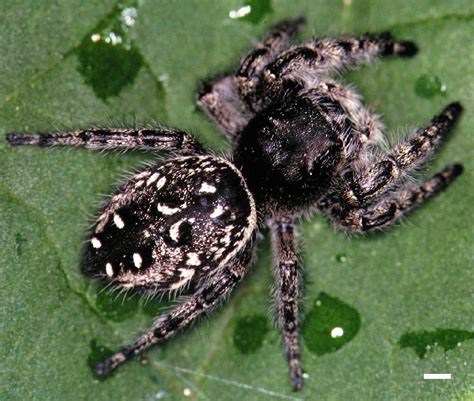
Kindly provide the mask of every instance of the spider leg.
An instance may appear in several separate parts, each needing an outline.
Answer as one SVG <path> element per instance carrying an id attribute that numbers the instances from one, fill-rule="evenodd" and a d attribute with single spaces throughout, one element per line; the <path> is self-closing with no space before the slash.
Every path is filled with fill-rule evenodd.
<path id="1" fill-rule="evenodd" d="M 345 189 L 342 196 L 351 204 L 358 205 L 371 203 L 393 187 L 403 176 L 427 160 L 444 138 L 456 121 L 462 110 L 462 106 L 458 103 L 451 103 L 424 128 L 420 129 L 407 139 L 392 150 L 380 160 L 357 172 L 351 171 L 344 173 L 343 178 Z"/>
<path id="2" fill-rule="evenodd" d="M 275 295 L 277 307 L 278 321 L 279 326 L 283 333 L 286 353 L 289 362 L 290 370 L 290 378 L 291 384 L 295 390 L 302 389 L 303 383 L 302 370 L 300 364 L 300 355 L 298 334 L 299 322 L 299 300 L 301 296 L 301 267 L 298 261 L 296 238 L 296 228 L 290 220 L 285 218 L 273 220 L 270 225 L 272 236 L 272 243 L 275 254 L 277 266 L 274 273 L 277 284 Z"/>
<path id="3" fill-rule="evenodd" d="M 412 42 L 406 41 L 396 41 L 389 32 L 377 35 L 373 34 L 366 34 L 360 37 L 343 37 L 315 39 L 300 45 L 294 46 L 276 56 L 263 60 L 258 64 L 259 68 L 250 69 L 252 75 L 243 80 L 239 78 L 239 90 L 243 99 L 248 105 L 250 109 L 258 112 L 266 106 L 264 99 L 272 99 L 285 96 L 291 88 L 289 82 L 306 84 L 326 73 L 335 72 L 345 67 L 354 66 L 370 62 L 380 56 L 393 56 L 410 57 L 417 53 L 416 45 Z"/>
<path id="4" fill-rule="evenodd" d="M 380 199 L 369 206 L 364 208 L 346 208 L 343 203 L 335 203 L 325 208 L 333 220 L 344 228 L 354 232 L 362 233 L 386 227 L 392 224 L 399 219 L 402 215 L 420 205 L 443 190 L 459 176 L 463 172 L 463 167 L 458 164 L 454 164 L 447 167 L 420 185 L 413 184 L 407 185 L 395 191 L 384 194 Z"/>
<path id="5" fill-rule="evenodd" d="M 407 41 L 396 41 L 390 33 L 366 34 L 360 37 L 351 37 L 353 36 L 331 38 L 315 39 L 301 45 L 295 46 L 282 53 L 272 62 L 265 67 L 264 74 L 265 79 L 272 81 L 301 72 L 320 74 L 330 72 L 336 72 L 345 67 L 356 66 L 370 62 L 380 56 L 391 56 L 410 57 L 416 54 L 417 48 L 413 42 Z"/>
<path id="6" fill-rule="evenodd" d="M 258 75 L 268 63 L 274 59 L 281 51 L 289 46 L 290 38 L 304 26 L 304 18 L 301 17 L 284 21 L 274 26 L 270 32 L 242 61 L 238 72 L 234 75 L 219 77 L 203 84 L 198 93 L 198 103 L 205 112 L 224 132 L 231 140 L 235 139 L 237 134 L 246 126 L 253 113 L 242 102 L 240 96 L 245 100 L 246 94 L 253 93 L 253 87 L 258 81 Z"/>
<path id="7" fill-rule="evenodd" d="M 253 115 L 247 112 L 238 95 L 235 88 L 235 76 L 223 76 L 204 83 L 200 89 L 198 95 L 198 104 L 203 110 L 231 140 L 234 140 L 239 132 L 246 126 L 249 120 Z"/>
<path id="8" fill-rule="evenodd" d="M 271 62 L 285 49 L 290 45 L 291 37 L 301 30 L 305 24 L 305 20 L 302 16 L 293 19 L 283 21 L 272 28 L 267 36 L 260 42 L 255 47 L 249 54 L 244 57 L 236 74 L 236 81 L 238 90 L 242 98 L 252 111 L 253 109 L 253 103 L 258 100 L 255 90 L 260 80 L 260 76 L 265 67 Z"/>
<path id="9" fill-rule="evenodd" d="M 133 149 L 156 150 L 171 150 L 183 155 L 190 154 L 202 154 L 206 152 L 203 146 L 195 139 L 193 135 L 187 132 L 168 128 L 161 128 L 155 129 L 147 128 L 141 129 L 113 128 L 99 129 L 95 128 L 86 130 L 77 130 L 68 132 L 40 134 L 16 133 L 7 134 L 6 139 L 12 145 L 62 146 L 78 146 L 96 150 L 105 149 Z"/>
<path id="10" fill-rule="evenodd" d="M 248 246 L 240 255 L 233 264 L 226 267 L 212 276 L 198 289 L 194 295 L 165 315 L 160 317 L 147 332 L 140 337 L 133 343 L 100 363 L 96 367 L 96 371 L 98 375 L 105 376 L 122 364 L 145 350 L 158 343 L 162 343 L 171 338 L 184 328 L 188 326 L 199 317 L 210 312 L 218 306 L 230 293 L 236 285 L 243 277 L 247 271 L 253 255 L 253 248 L 250 241 Z"/>

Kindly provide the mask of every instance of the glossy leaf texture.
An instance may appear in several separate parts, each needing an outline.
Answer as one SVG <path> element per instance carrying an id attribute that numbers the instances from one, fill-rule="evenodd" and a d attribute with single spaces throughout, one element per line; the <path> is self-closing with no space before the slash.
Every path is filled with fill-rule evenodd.
<path id="1" fill-rule="evenodd" d="M 470 0 L 376 0 L 370 1 L 280 0 L 276 1 L 208 0 L 118 2 L 106 0 L 40 1 L 13 0 L 1 7 L 0 28 L 0 298 L 2 382 L 0 400 L 223 400 L 470 400 L 473 396 L 474 327 L 472 301 L 472 220 L 474 200 L 473 131 L 474 3 Z M 227 148 L 224 138 L 195 106 L 196 90 L 203 79 L 233 70 L 244 53 L 275 21 L 302 14 L 309 22 L 300 39 L 325 35 L 389 31 L 399 38 L 415 40 L 421 52 L 413 59 L 383 61 L 344 75 L 345 82 L 354 82 L 370 106 L 382 115 L 392 142 L 431 118 L 448 102 L 458 100 L 467 108 L 453 134 L 423 175 L 427 176 L 450 162 L 463 162 L 466 171 L 452 187 L 388 232 L 366 237 L 349 238 L 335 231 L 323 217 L 316 216 L 301 223 L 305 289 L 304 308 L 309 321 L 303 326 L 302 355 L 306 379 L 304 389 L 296 394 L 290 389 L 282 342 L 269 314 L 272 261 L 268 239 L 261 244 L 256 265 L 223 308 L 171 342 L 147 353 L 147 361 L 130 362 L 105 381 L 98 381 L 90 367 L 103 356 L 131 340 L 171 303 L 110 294 L 80 275 L 78 267 L 82 243 L 101 201 L 122 176 L 157 156 L 139 152 L 99 153 L 83 150 L 12 148 L 3 140 L 6 132 L 44 132 L 80 127 L 155 123 L 192 130 L 209 146 L 220 152 Z M 452 381 L 424 381 L 423 373 L 452 373 Z"/>

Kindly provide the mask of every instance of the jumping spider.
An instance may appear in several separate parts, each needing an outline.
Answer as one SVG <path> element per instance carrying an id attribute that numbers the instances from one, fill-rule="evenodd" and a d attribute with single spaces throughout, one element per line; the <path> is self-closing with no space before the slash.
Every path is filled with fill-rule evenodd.
<path id="1" fill-rule="evenodd" d="M 423 183 L 414 183 L 403 179 L 429 158 L 457 119 L 462 109 L 460 103 L 451 103 L 424 128 L 419 129 L 395 147 L 376 157 L 373 151 L 383 143 L 382 124 L 378 116 L 363 106 L 359 94 L 330 77 L 343 68 L 367 63 L 381 56 L 411 57 L 418 52 L 414 42 L 394 40 L 390 34 L 315 39 L 290 47 L 290 39 L 305 24 L 302 17 L 279 23 L 244 59 L 235 74 L 219 77 L 203 85 L 198 96 L 199 105 L 233 143 L 232 158 L 218 156 L 207 150 L 189 133 L 173 129 L 92 129 L 43 135 L 12 133 L 6 137 L 11 145 L 82 146 L 92 149 L 145 149 L 173 151 L 173 156 L 148 167 L 123 182 L 102 209 L 85 248 L 81 269 L 85 274 L 121 289 L 134 289 L 153 294 L 188 290 L 193 295 L 156 321 L 150 329 L 133 343 L 97 365 L 98 375 L 106 375 L 124 362 L 155 344 L 165 342 L 197 318 L 213 309 L 224 300 L 249 269 L 254 251 L 256 234 L 266 226 L 270 229 L 275 261 L 277 320 L 283 335 L 293 389 L 300 389 L 303 384 L 298 338 L 301 274 L 295 226 L 301 215 L 321 211 L 340 227 L 350 232 L 365 233 L 386 227 L 448 186 L 462 171 L 462 165 L 452 164 Z"/>

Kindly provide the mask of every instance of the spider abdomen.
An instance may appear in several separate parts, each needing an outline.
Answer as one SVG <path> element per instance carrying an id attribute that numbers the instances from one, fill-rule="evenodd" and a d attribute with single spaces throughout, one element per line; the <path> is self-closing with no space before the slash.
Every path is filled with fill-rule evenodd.
<path id="1" fill-rule="evenodd" d="M 220 267 L 241 249 L 255 229 L 256 220 L 254 203 L 239 172 L 226 160 L 211 156 L 177 157 L 153 166 L 133 176 L 121 186 L 104 208 L 96 223 L 92 236 L 86 247 L 82 268 L 87 274 L 116 284 L 125 288 L 136 288 L 151 291 L 181 290 Z"/>

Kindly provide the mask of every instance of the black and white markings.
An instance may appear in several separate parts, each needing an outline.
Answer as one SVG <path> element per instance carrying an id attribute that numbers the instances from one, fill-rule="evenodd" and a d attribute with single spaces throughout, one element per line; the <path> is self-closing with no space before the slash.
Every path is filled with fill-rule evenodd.
<path id="1" fill-rule="evenodd" d="M 186 254 L 187 258 L 185 264 L 191 266 L 197 266 L 201 265 L 199 254 L 195 252 L 190 252 Z"/>
<path id="2" fill-rule="evenodd" d="M 219 204 L 218 204 L 210 216 L 212 218 L 216 218 L 220 216 L 224 213 L 225 210 L 223 206 Z"/>
<path id="3" fill-rule="evenodd" d="M 172 159 L 153 166 L 133 176 L 126 182 L 122 184 L 105 207 L 99 217 L 85 253 L 83 268 L 87 274 L 107 281 L 111 280 L 119 286 L 126 288 L 137 287 L 144 290 L 155 291 L 181 290 L 192 282 L 221 268 L 245 245 L 256 228 L 256 211 L 254 202 L 239 171 L 230 163 L 224 159 L 213 156 L 189 156 Z"/>
<path id="4" fill-rule="evenodd" d="M 114 273 L 113 268 L 111 264 L 111 263 L 107 262 L 109 263 L 106 263 L 105 271 L 106 271 L 107 276 L 112 277 L 113 277 Z"/>
<path id="5" fill-rule="evenodd" d="M 86 248 L 82 267 L 85 273 L 123 289 L 135 287 L 149 292 L 182 291 L 194 285 L 192 295 L 165 315 L 159 317 L 150 329 L 133 343 L 97 365 L 96 370 L 99 375 L 106 375 L 126 361 L 155 344 L 164 342 L 222 302 L 247 272 L 252 259 L 258 212 L 260 226 L 269 225 L 276 261 L 276 305 L 289 363 L 291 384 L 296 391 L 303 385 L 298 339 L 301 268 L 299 264 L 295 222 L 303 215 L 319 211 L 327 214 L 341 227 L 354 232 L 366 232 L 386 227 L 448 186 L 462 171 L 461 164 L 450 165 L 422 184 L 403 182 L 403 177 L 427 160 L 452 127 L 463 108 L 457 101 L 449 105 L 424 128 L 381 156 L 373 147 L 383 144 L 383 126 L 379 117 L 363 105 L 361 97 L 352 89 L 328 77 L 346 66 L 356 66 L 380 56 L 413 56 L 417 45 L 408 41 L 397 41 L 389 34 L 317 39 L 292 47 L 289 38 L 303 26 L 304 18 L 297 18 L 279 23 L 243 60 L 236 73 L 219 77 L 205 84 L 199 94 L 199 105 L 222 128 L 233 143 L 232 162 L 211 155 L 189 132 L 166 128 L 129 129 L 125 128 L 90 129 L 51 134 L 9 133 L 6 138 L 11 145 L 80 146 L 92 149 L 141 149 L 173 151 L 176 157 L 147 168 L 123 183 L 102 210 Z"/>
<path id="6" fill-rule="evenodd" d="M 120 216 L 121 215 L 115 214 L 114 213 L 113 220 L 113 221 L 116 227 L 120 229 L 123 229 L 125 227 L 125 223 L 124 222 Z"/>
<path id="7" fill-rule="evenodd" d="M 140 254 L 138 253 L 134 253 L 133 256 L 133 260 L 134 266 L 138 269 L 140 269 L 142 265 L 143 260 Z"/>
<path id="8" fill-rule="evenodd" d="M 92 247 L 97 249 L 101 247 L 102 245 L 101 241 L 96 238 L 97 237 L 92 237 L 91 239 L 91 243 Z"/>
<path id="9" fill-rule="evenodd" d="M 200 193 L 215 193 L 216 191 L 216 187 L 206 182 L 203 182 L 200 189 L 199 190 Z"/>

